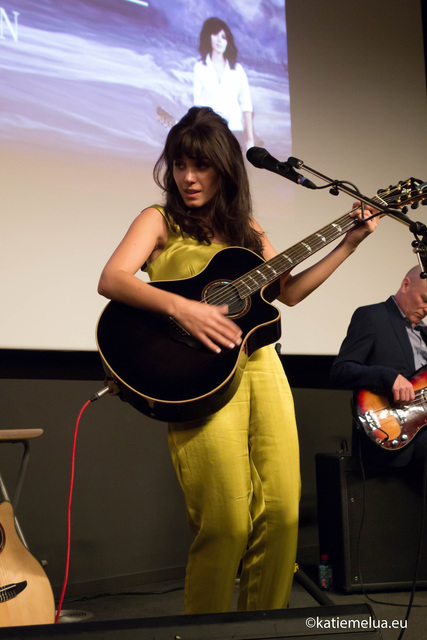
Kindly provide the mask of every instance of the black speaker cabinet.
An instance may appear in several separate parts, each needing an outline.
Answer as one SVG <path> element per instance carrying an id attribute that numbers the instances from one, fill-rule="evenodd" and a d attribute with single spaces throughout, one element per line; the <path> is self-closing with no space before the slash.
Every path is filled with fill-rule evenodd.
<path id="1" fill-rule="evenodd" d="M 417 476 L 408 468 L 395 469 L 379 467 L 365 469 L 364 477 L 359 459 L 350 455 L 332 454 L 316 454 L 317 499 L 320 554 L 328 554 L 333 567 L 334 587 L 348 592 L 367 591 L 405 590 L 411 588 L 415 571 L 422 516 L 422 500 L 421 473 Z M 419 565 L 417 585 L 423 588 L 427 587 L 427 541 L 425 531 L 421 559 Z"/>

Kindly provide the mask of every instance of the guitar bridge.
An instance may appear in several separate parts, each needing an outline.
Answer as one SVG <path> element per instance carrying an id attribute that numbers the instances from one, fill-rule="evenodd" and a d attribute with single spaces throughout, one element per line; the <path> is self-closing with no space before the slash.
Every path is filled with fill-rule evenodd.
<path id="1" fill-rule="evenodd" d="M 0 602 L 5 602 L 10 600 L 16 597 L 20 593 L 27 587 L 27 581 L 21 581 L 23 582 L 15 583 L 11 584 L 0 587 Z"/>
<path id="2" fill-rule="evenodd" d="M 166 329 L 169 336 L 176 341 L 186 344 L 190 347 L 199 349 L 203 349 L 205 348 L 200 341 L 196 339 L 179 323 L 171 316 L 168 316 L 167 321 Z"/>
<path id="3" fill-rule="evenodd" d="M 190 336 L 190 333 L 179 323 L 170 316 L 168 316 L 168 321 L 173 328 L 177 331 L 183 336 Z"/>

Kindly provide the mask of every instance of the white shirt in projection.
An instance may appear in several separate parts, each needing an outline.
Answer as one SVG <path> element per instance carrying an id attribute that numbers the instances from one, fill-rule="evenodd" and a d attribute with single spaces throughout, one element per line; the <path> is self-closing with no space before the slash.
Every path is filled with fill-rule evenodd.
<path id="1" fill-rule="evenodd" d="M 208 106 L 227 120 L 230 131 L 243 131 L 242 111 L 253 112 L 248 80 L 245 71 L 239 63 L 235 63 L 235 69 L 231 69 L 227 59 L 221 78 L 218 78 L 209 54 L 206 59 L 206 64 L 202 61 L 195 62 L 194 71 L 194 105 L 199 106 Z"/>

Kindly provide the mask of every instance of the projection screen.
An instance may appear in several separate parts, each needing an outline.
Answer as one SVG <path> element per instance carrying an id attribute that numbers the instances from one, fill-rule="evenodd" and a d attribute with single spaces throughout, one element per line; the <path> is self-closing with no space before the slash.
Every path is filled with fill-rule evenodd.
<path id="1" fill-rule="evenodd" d="M 405 2 L 405 19 L 396 20 L 398 0 L 344 2 L 335 0 L 275 0 L 226 1 L 201 0 L 37 0 L 0 1 L 0 65 L 3 77 L 0 116 L 2 183 L 1 271 L 3 308 L 0 323 L 0 348 L 74 350 L 95 350 L 95 323 L 106 301 L 95 292 L 101 269 L 139 211 L 163 198 L 152 179 L 152 170 L 170 127 L 194 104 L 195 66 L 200 61 L 199 36 L 204 20 L 215 15 L 225 21 L 231 29 L 250 92 L 256 143 L 281 161 L 293 155 L 333 179 L 349 180 L 366 195 L 412 176 L 426 180 L 426 95 L 421 12 L 419 0 Z M 337 351 L 355 307 L 384 299 L 396 290 L 402 277 L 415 262 L 408 227 L 386 218 L 376 233 L 314 294 L 294 308 L 282 308 L 282 352 L 298 354 L 332 354 Z M 278 251 L 282 251 L 351 209 L 352 199 L 345 195 L 332 196 L 327 189 L 311 191 L 248 163 L 255 213 Z M 411 219 L 426 221 L 427 208 L 409 212 Z M 303 269 L 324 253 L 298 267 Z"/>

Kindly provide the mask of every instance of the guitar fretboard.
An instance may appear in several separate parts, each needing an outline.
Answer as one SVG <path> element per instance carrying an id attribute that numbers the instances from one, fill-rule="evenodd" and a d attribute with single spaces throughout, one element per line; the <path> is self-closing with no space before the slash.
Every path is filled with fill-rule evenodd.
<path id="1" fill-rule="evenodd" d="M 241 298 L 245 299 L 263 287 L 271 283 L 285 273 L 318 251 L 356 226 L 360 222 L 350 215 L 356 208 L 306 238 L 258 267 L 247 273 L 239 279 L 232 283 Z M 427 190 L 427 183 L 411 178 L 387 189 L 372 197 L 372 201 L 386 206 L 392 203 L 400 207 L 404 204 L 417 201 L 425 197 Z"/>
<path id="2" fill-rule="evenodd" d="M 224 287 L 220 291 L 208 299 L 209 304 L 230 304 L 237 295 L 243 301 L 267 285 L 275 281 L 283 274 L 296 266 L 336 239 L 343 235 L 359 224 L 359 220 L 350 215 L 357 209 L 356 208 L 286 250 L 280 253 L 270 260 L 260 265 Z M 399 182 L 396 186 L 392 186 L 373 197 L 372 201 L 386 206 L 392 203 L 396 206 L 401 207 L 405 204 L 424 199 L 427 193 L 427 183 L 410 177 L 408 180 Z"/>
<path id="3" fill-rule="evenodd" d="M 359 221 L 352 217 L 348 213 L 299 242 L 258 267 L 247 273 L 239 279 L 232 283 L 234 287 L 238 290 L 239 296 L 243 299 L 251 295 L 265 286 L 273 282 L 283 274 L 296 266 L 336 239 L 343 235 L 357 225 Z"/>

